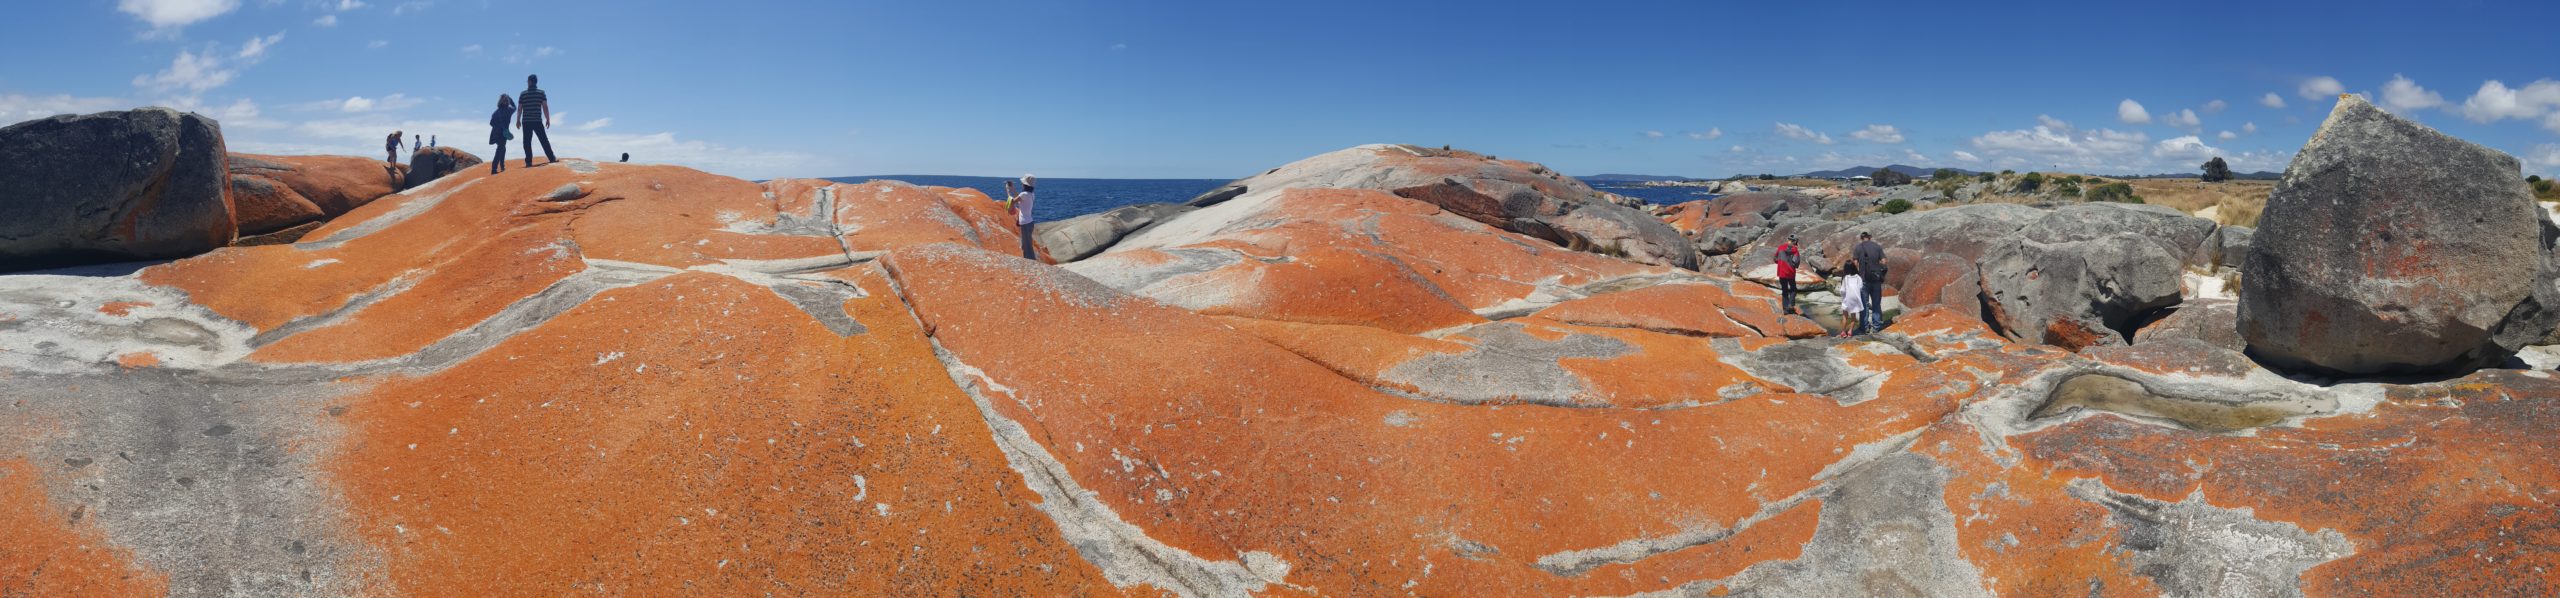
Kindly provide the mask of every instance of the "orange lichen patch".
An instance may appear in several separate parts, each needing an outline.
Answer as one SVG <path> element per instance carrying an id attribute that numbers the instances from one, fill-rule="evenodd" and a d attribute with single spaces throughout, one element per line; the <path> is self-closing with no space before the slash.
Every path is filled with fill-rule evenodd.
<path id="1" fill-rule="evenodd" d="M 39 479 L 40 471 L 23 458 L 0 460 L 0 595 L 21 596 L 158 596 L 168 594 L 166 578 L 135 563 L 129 550 L 106 543 L 93 518 L 84 518 L 82 511 L 61 509 L 54 505 Z"/>
<path id="2" fill-rule="evenodd" d="M 408 289 L 375 302 L 330 324 L 280 339 L 250 354 L 249 360 L 272 363 L 358 362 L 409 355 L 478 323 L 586 268 L 584 261 L 560 241 L 565 223 L 532 224 L 471 248 L 454 259 L 420 275 Z"/>
<path id="3" fill-rule="evenodd" d="M 2037 596 L 2086 595 L 2097 587 L 2107 596 L 2157 596 L 2160 591 L 2116 559 L 2117 531 L 2110 525 L 2108 508 L 2072 496 L 2066 488 L 2074 479 L 2066 475 L 2046 475 L 2038 468 L 2005 468 L 1992 456 L 2000 447 L 1986 445 L 1981 435 L 1962 423 L 1944 422 L 1923 433 L 1911 450 L 1932 459 L 1953 472 L 1945 489 L 1945 503 L 1957 523 L 1959 547 L 1966 559 L 1982 569 L 1983 582 L 1998 595 Z"/>
<path id="4" fill-rule="evenodd" d="M 789 260 L 842 255 L 843 250 L 834 239 L 820 236 L 780 235 L 734 232 L 726 227 L 735 222 L 769 222 L 774 220 L 773 203 L 763 199 L 763 188 L 751 183 L 677 167 L 612 167 L 593 176 L 583 198 L 557 203 L 535 201 L 525 208 L 577 212 L 570 233 L 585 257 L 685 268 L 734 260 Z"/>
<path id="5" fill-rule="evenodd" d="M 1687 236 L 1694 238 L 1708 228 L 1705 222 L 1709 215 L 1708 204 L 1714 200 L 1696 200 L 1669 206 L 1660 217 L 1661 221 Z"/>
<path id="6" fill-rule="evenodd" d="M 406 165 L 392 165 L 370 158 L 355 156 L 277 156 L 233 154 L 229 163 L 234 177 L 249 176 L 270 179 L 288 188 L 293 196 L 317 207 L 323 215 L 331 217 L 343 214 L 397 191 L 406 173 Z M 279 170 L 268 165 L 283 166 Z"/>
<path id="7" fill-rule="evenodd" d="M 1018 228 L 1003 213 L 1001 207 L 977 192 L 918 186 L 896 181 L 873 181 L 855 185 L 837 184 L 826 188 L 835 195 L 833 220 L 842 233 L 843 245 L 854 252 L 880 252 L 900 247 L 943 242 L 963 243 L 1001 252 L 1019 252 Z"/>
<path id="8" fill-rule="evenodd" d="M 1449 299 L 1427 281 L 1402 264 L 1373 253 L 1325 247 L 1301 248 L 1288 258 L 1270 259 L 1248 254 L 1234 265 L 1200 277 L 1196 284 L 1218 289 L 1223 301 L 1199 308 L 1200 313 L 1325 324 L 1361 325 L 1408 333 L 1414 333 L 1484 322 L 1485 318 Z"/>
<path id="9" fill-rule="evenodd" d="M 131 369 L 145 368 L 158 366 L 161 362 L 160 357 L 155 353 L 144 351 L 142 352 L 131 352 L 119 354 L 115 360 L 120 367 Z"/>
<path id="10" fill-rule="evenodd" d="M 1598 327 L 1632 328 L 1672 334 L 1707 337 L 1764 336 L 1762 330 L 1731 315 L 1731 311 L 1773 311 L 1768 305 L 1752 305 L 1711 284 L 1662 284 L 1645 288 L 1564 302 L 1536 313 L 1532 318 L 1570 324 Z M 1754 319 L 1769 320 L 1768 313 Z"/>
<path id="11" fill-rule="evenodd" d="M 131 309 L 154 306 L 152 302 L 132 301 L 112 301 L 101 305 L 98 311 L 103 314 L 120 317 L 129 316 Z"/>
<path id="12" fill-rule="evenodd" d="M 1223 316 L 1215 319 L 1234 329 L 1259 338 L 1323 365 L 1341 375 L 1371 386 L 1409 392 L 1418 391 L 1414 385 L 1385 379 L 1384 373 L 1421 355 L 1447 355 L 1461 353 L 1469 348 L 1464 344 L 1363 326 L 1314 324 Z"/>
<path id="13" fill-rule="evenodd" d="M 1208 560 L 1235 561 L 1246 551 L 1264 551 L 1291 565 L 1286 582 L 1330 594 L 1620 594 L 1662 588 L 1661 580 L 1558 573 L 1650 559 L 1648 554 L 1588 561 L 1566 554 L 1738 523 L 1772 503 L 1803 495 L 1819 483 L 1813 476 L 1868 444 L 1916 429 L 1953 411 L 1959 398 L 1904 392 L 1847 406 L 1829 400 L 1771 394 L 1694 408 L 1657 410 L 1449 404 L 1388 395 L 1205 316 L 1120 294 L 1082 277 L 961 246 L 941 245 L 892 252 L 884 261 L 934 338 L 985 390 L 996 413 L 1023 424 L 1093 498 L 1157 540 Z M 1062 350 L 1038 339 L 1069 339 L 1078 346 L 1122 348 L 1115 351 Z"/>
<path id="14" fill-rule="evenodd" d="M 1820 520 L 1822 502 L 1816 498 L 1736 532 L 1733 536 L 1711 543 L 1672 552 L 1632 564 L 1610 564 L 1593 569 L 1588 575 L 1594 577 L 1614 577 L 1633 581 L 1643 591 L 1673 590 L 1688 581 L 1730 578 L 1755 564 L 1782 562 L 1800 558 L 1806 544 L 1813 539 Z M 1710 590 L 1710 595 L 1724 595 L 1724 590 Z"/>
<path id="15" fill-rule="evenodd" d="M 905 595 L 957 591 L 1004 595 L 1111 592 L 1113 588 L 1063 540 L 999 450 L 973 404 L 954 385 L 911 318 L 864 318 L 867 332 L 840 337 L 767 288 L 724 276 L 690 273 L 607 293 L 448 369 L 414 378 L 391 377 L 345 400 L 346 446 L 327 465 L 346 501 L 355 533 L 382 553 L 385 577 L 402 592 L 559 595 L 578 592 L 733 595 L 779 590 L 842 595 Z M 845 309 L 858 316 L 895 314 L 895 296 L 881 291 Z"/>

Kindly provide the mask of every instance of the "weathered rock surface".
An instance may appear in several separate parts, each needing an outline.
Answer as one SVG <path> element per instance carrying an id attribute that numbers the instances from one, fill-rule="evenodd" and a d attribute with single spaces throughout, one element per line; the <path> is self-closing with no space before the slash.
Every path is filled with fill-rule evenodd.
<path id="1" fill-rule="evenodd" d="M 1819 263 L 1834 267 L 1844 263 L 1858 242 L 1858 233 L 1868 233 L 1885 251 L 1888 285 L 1902 287 L 1920 261 L 1931 255 L 1949 255 L 1968 260 L 1980 260 L 2001 244 L 2006 235 L 2053 216 L 2046 211 L 2014 204 L 1975 204 L 1909 213 L 1875 219 L 1816 238 L 1807 237 L 1808 255 L 1819 254 Z"/>
<path id="2" fill-rule="evenodd" d="M 447 145 L 420 149 L 411 158 L 401 188 L 414 188 L 484 163 L 484 159 Z"/>
<path id="3" fill-rule="evenodd" d="M 2348 375 L 2459 372 L 2504 361 L 2518 349 L 2546 338 L 2560 317 L 2560 289 L 2554 289 L 2546 222 L 2536 209 L 2512 156 L 2452 137 L 2382 111 L 2357 96 L 2342 96 L 2334 111 L 2296 157 L 2267 204 L 2244 264 L 2238 323 L 2255 356 L 2289 369 Z"/>
<path id="4" fill-rule="evenodd" d="M 2181 298 L 2180 261 L 2148 237 L 2130 231 L 2087 240 L 2052 243 L 2037 241 L 2034 232 L 2023 232 L 2012 236 L 1983 257 L 1977 268 L 1991 316 L 2009 338 L 2078 350 L 2089 346 L 2125 344 L 2131 339 L 2137 319 L 2159 309 L 2178 304 Z"/>
<path id="5" fill-rule="evenodd" d="M 244 236 L 265 234 L 307 223 L 332 218 L 404 188 L 408 167 L 360 157 L 344 156 L 274 156 L 231 154 L 228 160 L 228 184 L 240 233 Z"/>
<path id="6" fill-rule="evenodd" d="M 2080 203 L 2059 206 L 2018 230 L 2032 240 L 2048 243 L 2060 243 L 2093 239 L 2116 234 L 2131 233 L 2153 242 L 2166 254 L 2178 258 L 2186 265 L 2209 267 L 2222 246 L 2216 234 L 2218 225 L 2212 221 L 2188 215 L 2168 207 L 2143 204 L 2097 203 Z"/>
<path id="7" fill-rule="evenodd" d="M 1914 309 L 1883 334 L 1833 339 L 1776 312 L 1774 292 L 1729 278 L 1575 252 L 1382 190 L 1298 188 L 1220 203 L 1252 210 L 1059 268 L 1012 256 L 1018 238 L 997 204 L 974 190 L 797 180 L 750 183 L 673 167 L 571 162 L 493 177 L 469 171 L 357 207 L 294 244 L 231 248 L 117 277 L 0 276 L 0 538 L 0 594 L 355 595 L 459 594 L 1488 595 L 2548 595 L 2560 589 L 2547 531 L 2560 528 L 2560 445 L 2539 441 L 2560 422 L 2560 384 L 2548 372 L 2486 371 L 2433 384 L 2313 386 L 2264 371 L 2239 353 L 2183 338 L 2073 353 L 2009 341 L 1947 306 Z M 2173 261 L 2153 242 L 2127 233 L 2102 240 Z"/>
<path id="8" fill-rule="evenodd" d="M 2136 344 L 2146 344 L 2174 339 L 2192 339 L 2216 348 L 2234 352 L 2245 351 L 2247 342 L 2240 337 L 2237 326 L 2237 303 L 2226 299 L 2200 299 L 2183 302 L 2164 318 L 2140 328 L 2132 341 Z"/>
<path id="9" fill-rule="evenodd" d="M 1374 189 L 1424 201 L 1472 220 L 1545 240 L 1570 249 L 1611 254 L 1644 263 L 1696 269 L 1699 257 L 1689 241 L 1648 213 L 1616 204 L 1609 195 L 1536 164 L 1515 160 L 1499 160 L 1464 151 L 1438 150 L 1407 145 L 1365 145 L 1316 156 L 1229 184 L 1246 190 L 1221 201 L 1224 189 L 1193 203 L 1208 206 L 1131 240 L 1142 247 L 1177 244 L 1264 210 L 1266 203 L 1292 189 Z"/>
<path id="10" fill-rule="evenodd" d="M 1101 252 L 1129 234 L 1198 208 L 1180 204 L 1140 204 L 1038 225 L 1035 234 L 1037 242 L 1060 261 L 1080 260 Z"/>
<path id="11" fill-rule="evenodd" d="M 0 272 L 64 265 L 182 257 L 230 244 L 237 232 L 225 182 L 225 150 L 219 124 L 207 117 L 160 108 L 60 116 L 0 127 L 0 214 Z"/>

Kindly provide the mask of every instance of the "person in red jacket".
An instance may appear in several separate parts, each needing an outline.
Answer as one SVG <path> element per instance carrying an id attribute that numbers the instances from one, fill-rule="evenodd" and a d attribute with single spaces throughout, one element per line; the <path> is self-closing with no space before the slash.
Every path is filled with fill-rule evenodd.
<path id="1" fill-rule="evenodd" d="M 1782 297 L 1781 314 L 1796 314 L 1796 305 L 1795 301 L 1797 268 L 1801 261 L 1801 254 L 1795 244 L 1796 240 L 1795 235 L 1789 235 L 1776 250 L 1774 257 L 1777 272 L 1778 284 Z"/>

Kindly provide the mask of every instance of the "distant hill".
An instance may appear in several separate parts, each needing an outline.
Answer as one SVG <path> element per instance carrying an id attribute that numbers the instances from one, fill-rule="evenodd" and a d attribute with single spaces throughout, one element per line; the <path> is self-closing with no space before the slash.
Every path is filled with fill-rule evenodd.
<path id="1" fill-rule="evenodd" d="M 1861 176 L 1871 176 L 1878 170 L 1890 170 L 1923 179 L 1931 177 L 1937 169 L 1897 164 L 1893 164 L 1882 168 L 1861 166 L 1834 170 L 1808 172 L 1798 176 L 1809 178 L 1843 178 Z M 1959 168 L 1953 169 L 1966 176 L 1975 175 L 1979 172 Z"/>
<path id="2" fill-rule="evenodd" d="M 1681 176 L 1624 174 L 1598 174 L 1596 175 L 1578 176 L 1574 178 L 1587 182 L 1602 182 L 1625 183 L 1648 182 L 1684 182 L 1700 180 Z"/>

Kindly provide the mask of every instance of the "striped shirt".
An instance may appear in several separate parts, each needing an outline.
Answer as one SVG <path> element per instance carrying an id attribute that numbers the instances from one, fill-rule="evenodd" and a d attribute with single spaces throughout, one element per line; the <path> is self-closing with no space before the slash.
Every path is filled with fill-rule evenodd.
<path id="1" fill-rule="evenodd" d="M 519 94 L 517 102 L 520 112 L 522 125 L 528 128 L 544 128 L 544 117 L 548 110 L 547 97 L 544 91 L 537 88 L 529 88 Z"/>

